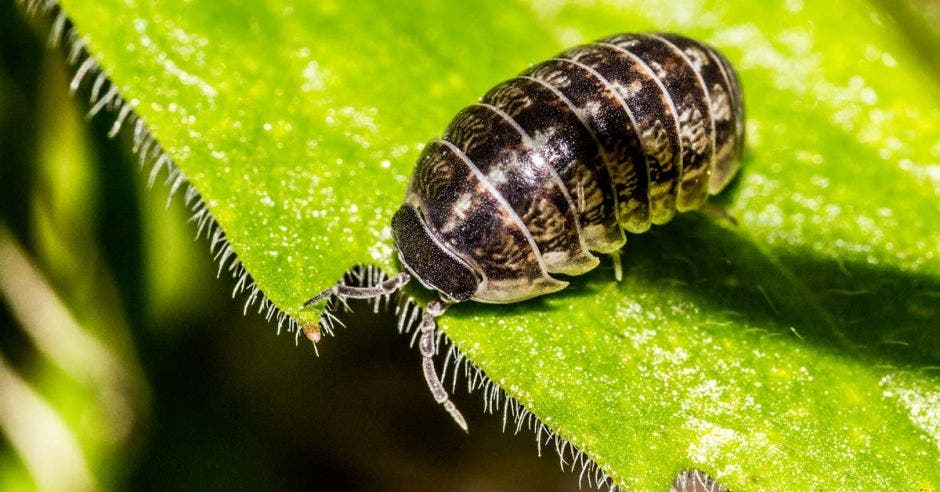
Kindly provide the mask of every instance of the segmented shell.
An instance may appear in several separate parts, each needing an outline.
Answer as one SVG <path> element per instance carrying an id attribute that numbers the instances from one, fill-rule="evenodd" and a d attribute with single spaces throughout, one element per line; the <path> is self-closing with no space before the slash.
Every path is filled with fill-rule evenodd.
<path id="1" fill-rule="evenodd" d="M 625 245 L 624 230 L 637 234 L 669 221 L 676 213 L 696 209 L 731 180 L 740 165 L 744 136 L 743 98 L 740 86 L 728 61 L 713 48 L 675 34 L 646 33 L 614 35 L 564 52 L 491 89 L 478 103 L 461 110 L 441 137 L 427 145 L 416 167 L 406 200 L 418 210 L 427 227 L 440 244 L 472 267 L 483 279 L 472 299 L 485 302 L 512 302 L 562 289 L 567 283 L 551 278 L 550 274 L 580 275 L 599 264 L 592 252 L 611 253 Z"/>

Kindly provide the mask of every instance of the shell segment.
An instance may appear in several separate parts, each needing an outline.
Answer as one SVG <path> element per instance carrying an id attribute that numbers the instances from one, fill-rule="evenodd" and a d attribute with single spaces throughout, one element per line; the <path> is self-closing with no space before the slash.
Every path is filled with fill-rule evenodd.
<path id="1" fill-rule="evenodd" d="M 483 277 L 472 299 L 492 303 L 507 303 L 563 289 L 568 283 L 555 280 L 549 276 L 536 246 L 521 220 L 509 205 L 487 180 L 453 144 L 442 140 L 435 140 L 426 147 L 415 169 L 406 202 L 413 204 L 420 212 L 429 229 L 452 252 L 469 264 Z"/>
<path id="2" fill-rule="evenodd" d="M 570 196 L 586 249 L 605 251 L 622 246 L 624 237 L 615 217 L 615 200 L 610 190 L 610 176 L 591 133 L 561 94 L 550 86 L 534 79 L 519 77 L 498 85 L 484 97 L 483 101 L 501 109 L 514 120 L 541 152 L 543 158 L 556 172 Z"/>
<path id="3" fill-rule="evenodd" d="M 678 212 L 699 208 L 707 199 L 710 167 L 715 151 L 715 131 L 710 109 L 710 97 L 702 78 L 682 51 L 666 39 L 652 35 L 640 34 L 628 34 L 607 38 L 601 41 L 629 51 L 638 57 L 651 68 L 669 95 L 679 126 L 680 137 L 682 142 L 681 175 L 676 205 Z"/>
<path id="4" fill-rule="evenodd" d="M 461 111 L 445 132 L 444 139 L 452 143 L 464 153 L 469 163 L 477 169 L 522 220 L 528 232 L 535 242 L 549 272 L 576 275 L 586 272 L 599 262 L 588 250 L 583 241 L 575 209 L 563 182 L 545 157 L 543 151 L 546 147 L 531 141 L 509 114 L 497 107 L 487 104 L 476 104 Z M 526 105 L 526 99 L 517 99 L 517 106 Z"/>
<path id="5" fill-rule="evenodd" d="M 730 87 L 732 102 L 731 108 L 734 121 L 734 146 L 730 159 L 715 162 L 717 171 L 710 186 L 710 193 L 715 194 L 722 190 L 731 180 L 737 172 L 742 163 L 744 153 L 745 133 L 745 109 L 741 85 L 729 61 L 720 53 L 710 48 L 707 53 L 721 69 L 727 83 Z"/>
<path id="6" fill-rule="evenodd" d="M 564 95 L 578 110 L 599 143 L 600 153 L 607 167 L 612 187 L 607 193 L 616 201 L 615 219 L 627 231 L 635 233 L 643 232 L 650 228 L 649 201 L 649 173 L 646 156 L 641 145 L 636 123 L 631 111 L 609 82 L 593 69 L 576 61 L 560 58 L 546 61 L 526 71 L 527 75 L 550 84 Z M 615 249 L 620 249 L 625 242 L 623 237 Z M 597 249 L 598 251 L 609 252 L 614 250 Z"/>
<path id="7" fill-rule="evenodd" d="M 680 174 L 682 149 L 678 122 L 672 101 L 662 84 L 651 69 L 639 58 L 630 52 L 609 44 L 591 44 L 567 51 L 560 56 L 580 63 L 591 68 L 601 75 L 621 98 L 634 116 L 641 145 L 649 167 L 650 186 L 649 190 L 651 223 L 662 224 L 668 222 L 674 214 Z"/>
<path id="8" fill-rule="evenodd" d="M 714 140 L 716 144 L 710 177 L 708 192 L 713 194 L 723 188 L 738 167 L 738 153 L 735 114 L 741 114 L 741 111 L 734 111 L 733 107 L 738 104 L 735 100 L 735 89 L 732 82 L 728 79 L 720 61 L 714 55 L 714 51 L 690 39 L 670 34 L 656 34 L 660 38 L 664 39 L 682 51 L 700 77 L 708 92 L 710 107 L 710 113 L 714 126 Z"/>

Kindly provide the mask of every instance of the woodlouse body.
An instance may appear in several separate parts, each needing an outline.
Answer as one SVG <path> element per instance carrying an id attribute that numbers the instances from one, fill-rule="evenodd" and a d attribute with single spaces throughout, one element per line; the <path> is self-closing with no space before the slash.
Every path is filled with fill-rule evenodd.
<path id="1" fill-rule="evenodd" d="M 687 38 L 670 34 L 621 34 L 568 50 L 493 88 L 477 103 L 459 112 L 440 139 L 433 140 L 423 151 L 412 177 L 404 203 L 393 218 L 392 228 L 400 260 L 407 270 L 373 287 L 351 287 L 341 283 L 308 300 L 307 305 L 333 295 L 343 298 L 373 298 L 394 293 L 414 277 L 441 296 L 426 307 L 420 325 L 424 375 L 436 401 L 444 406 L 465 431 L 466 421 L 450 400 L 434 368 L 436 321 L 448 304 L 470 299 L 490 303 L 510 303 L 561 290 L 568 284 L 549 274 L 582 275 L 600 262 L 591 251 L 616 255 L 626 242 L 624 230 L 637 234 L 669 221 L 675 213 L 700 208 L 710 196 L 725 187 L 740 166 L 744 135 L 742 90 L 730 65 L 716 50 Z"/>
<path id="2" fill-rule="evenodd" d="M 567 284 L 549 274 L 580 275 L 594 268 L 600 261 L 590 252 L 615 253 L 625 244 L 624 230 L 636 234 L 669 221 L 676 212 L 697 209 L 729 182 L 740 165 L 744 135 L 742 91 L 729 62 L 713 48 L 674 34 L 621 34 L 571 49 L 493 88 L 478 103 L 461 110 L 441 137 L 427 145 L 416 167 L 404 203 L 392 222 L 400 259 L 413 276 L 449 301 L 473 300 L 490 303 L 514 302 L 563 289 Z"/>

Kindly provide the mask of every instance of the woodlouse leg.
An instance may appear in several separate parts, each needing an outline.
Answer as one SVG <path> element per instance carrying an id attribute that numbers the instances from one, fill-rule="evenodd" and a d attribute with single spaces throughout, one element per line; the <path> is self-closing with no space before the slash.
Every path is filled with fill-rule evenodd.
<path id="1" fill-rule="evenodd" d="M 698 210 L 704 215 L 718 222 L 724 222 L 734 227 L 738 227 L 738 220 L 729 212 L 724 207 L 710 202 L 705 202 Z"/>
<path id="2" fill-rule="evenodd" d="M 338 284 L 330 288 L 311 298 L 304 303 L 302 307 L 307 307 L 321 300 L 334 295 L 342 299 L 370 299 L 391 294 L 400 289 L 411 280 L 410 273 L 402 272 L 375 286 L 367 287 L 355 287 L 342 284 Z"/>
<path id="3" fill-rule="evenodd" d="M 468 432 L 467 424 L 463 416 L 450 399 L 436 371 L 433 360 L 435 353 L 434 337 L 436 329 L 435 317 L 442 315 L 447 306 L 441 301 L 436 299 L 427 305 L 420 326 L 421 335 L 419 346 L 423 357 L 422 364 L 423 373 L 429 388 L 435 400 L 444 406 L 453 419 L 464 431 Z"/>
<path id="4" fill-rule="evenodd" d="M 613 263 L 614 269 L 615 280 L 618 282 L 622 281 L 623 275 L 621 258 L 620 251 L 618 250 L 611 253 L 610 254 Z"/>

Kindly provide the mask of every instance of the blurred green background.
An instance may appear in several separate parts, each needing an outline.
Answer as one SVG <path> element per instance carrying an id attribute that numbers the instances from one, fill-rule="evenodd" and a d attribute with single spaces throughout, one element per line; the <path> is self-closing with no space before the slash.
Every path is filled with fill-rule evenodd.
<path id="1" fill-rule="evenodd" d="M 483 416 L 481 396 L 458 391 L 455 398 L 470 420 L 471 434 L 465 437 L 432 400 L 420 375 L 419 356 L 395 330 L 390 315 L 373 315 L 364 305 L 344 319 L 348 327 L 320 343 L 320 358 L 303 338 L 299 344 L 254 313 L 242 316 L 241 300 L 231 300 L 232 280 L 216 276 L 205 239 L 193 241 L 195 229 L 179 196 L 168 205 L 166 188 L 145 189 L 147 177 L 130 154 L 127 135 L 108 140 L 112 115 L 86 120 L 87 94 L 69 95 L 63 52 L 45 47 L 48 23 L 26 18 L 13 0 L 0 1 L 0 352 L 0 490 L 59 489 L 291 489 L 306 488 L 380 490 L 573 490 L 579 474 L 561 471 L 554 450 L 539 458 L 532 433 L 502 434 L 500 416 Z"/>

